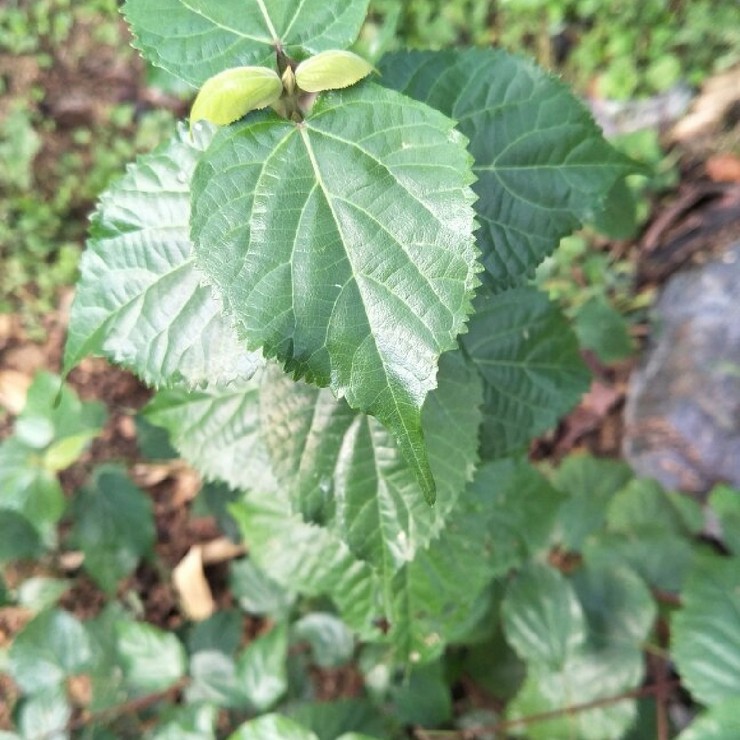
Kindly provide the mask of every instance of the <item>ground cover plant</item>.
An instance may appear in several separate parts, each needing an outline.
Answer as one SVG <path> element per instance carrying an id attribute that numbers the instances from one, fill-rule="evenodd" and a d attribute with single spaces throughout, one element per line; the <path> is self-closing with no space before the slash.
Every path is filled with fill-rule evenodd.
<path id="1" fill-rule="evenodd" d="M 709 710 L 683 738 L 702 737 L 702 726 L 731 728 L 739 690 L 731 668 L 739 657 L 735 559 L 697 540 L 704 524 L 698 504 L 633 477 L 624 465 L 581 457 L 545 474 L 524 460 L 528 443 L 574 405 L 590 381 L 576 338 L 559 306 L 533 285 L 535 269 L 582 221 L 595 220 L 634 164 L 607 144 L 581 104 L 563 84 L 522 58 L 489 50 L 396 52 L 376 61 L 378 74 L 343 53 L 361 30 L 367 3 L 262 2 L 209 4 L 128 0 L 124 10 L 142 53 L 200 93 L 191 121 L 158 150 L 137 160 L 99 201 L 72 311 L 65 363 L 67 372 L 87 354 L 103 354 L 159 390 L 140 416 L 142 452 L 159 459 L 173 454 L 152 429 L 166 429 L 171 443 L 204 477 L 197 505 L 218 520 L 241 556 L 227 567 L 231 602 L 169 630 L 153 626 L 126 584 L 138 568 L 167 569 L 153 550 L 158 523 L 149 500 L 119 467 L 96 467 L 65 510 L 56 474 L 74 462 L 104 421 L 99 407 L 82 403 L 56 378 L 38 377 L 12 436 L 0 448 L 2 560 L 45 559 L 51 574 L 21 578 L 2 588 L 2 599 L 35 614 L 1 660 L 19 692 L 14 718 L 19 736 L 302 738 L 423 737 L 648 737 L 667 731 L 655 699 L 676 685 L 669 676 L 643 687 L 646 653 L 667 675 L 672 655 L 685 685 Z M 105 604 L 87 621 L 70 613 L 69 570 L 97 583 Z M 720 488 L 711 496 L 726 552 L 736 552 L 737 492 Z M 319 675 L 354 684 L 341 701 L 322 702 Z M 453 712 L 452 695 L 467 680 L 496 700 L 476 702 L 473 690 Z M 203 579 L 197 561 L 188 580 Z"/>

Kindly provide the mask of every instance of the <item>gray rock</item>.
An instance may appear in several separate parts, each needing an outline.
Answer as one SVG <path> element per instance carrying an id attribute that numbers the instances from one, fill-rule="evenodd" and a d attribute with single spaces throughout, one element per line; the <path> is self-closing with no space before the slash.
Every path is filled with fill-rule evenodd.
<path id="1" fill-rule="evenodd" d="M 670 279 L 657 302 L 651 342 L 639 369 L 633 375 L 628 393 L 624 447 L 625 456 L 639 475 L 654 478 L 668 488 L 699 493 L 707 492 L 715 483 L 725 482 L 740 488 L 740 243 L 736 243 L 720 258 L 701 267 L 677 274 Z"/>

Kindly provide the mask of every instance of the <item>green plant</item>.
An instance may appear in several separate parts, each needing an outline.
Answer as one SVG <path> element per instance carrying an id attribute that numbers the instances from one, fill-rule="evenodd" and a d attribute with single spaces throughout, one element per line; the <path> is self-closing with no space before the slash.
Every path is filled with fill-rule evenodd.
<path id="1" fill-rule="evenodd" d="M 306 576 L 304 590 L 327 593 L 354 614 L 351 624 L 366 639 L 394 644 L 401 662 L 439 654 L 453 624 L 433 630 L 410 619 L 399 602 L 411 598 L 409 580 L 425 558 L 441 559 L 455 516 L 471 516 L 465 490 L 479 458 L 485 461 L 519 450 L 574 403 L 588 382 L 573 335 L 555 307 L 526 283 L 534 268 L 584 218 L 597 212 L 606 193 L 633 165 L 605 142 L 585 111 L 561 84 L 517 57 L 483 51 L 390 54 L 380 62 L 381 76 L 341 91 L 307 96 L 288 82 L 274 112 L 256 112 L 218 131 L 199 123 L 138 164 L 100 200 L 73 310 L 66 353 L 68 369 L 87 353 L 100 352 L 133 369 L 148 383 L 166 387 L 149 406 L 148 419 L 172 429 L 174 442 L 205 475 L 251 491 L 248 505 L 277 514 L 286 542 L 305 530 L 307 552 L 291 548 L 304 563 L 324 561 L 316 547 L 327 548 L 362 582 L 364 601 L 325 564 Z M 315 53 L 351 43 L 361 26 L 367 3 L 351 2 L 339 13 L 289 1 L 273 20 L 261 2 L 251 4 L 235 30 L 224 29 L 217 11 L 195 13 L 176 1 L 168 18 L 185 31 L 163 39 L 160 16 L 145 1 L 133 0 L 124 7 L 138 44 L 151 59 L 195 86 L 235 66 L 272 65 L 285 82 L 296 62 Z M 251 540 L 254 555 L 271 571 L 278 566 Z M 491 573 L 482 567 L 480 588 Z"/>
<path id="2" fill-rule="evenodd" d="M 610 190 L 634 165 L 605 142 L 583 107 L 561 83 L 522 59 L 493 51 L 398 52 L 379 61 L 380 75 L 336 92 L 306 95 L 294 87 L 293 64 L 354 42 L 368 6 L 363 0 L 333 5 L 307 0 L 216 4 L 129 0 L 124 10 L 145 55 L 195 87 L 238 65 L 271 67 L 285 85 L 274 110 L 253 112 L 218 131 L 204 123 L 182 128 L 164 146 L 137 161 L 102 197 L 92 223 L 69 329 L 66 370 L 87 353 L 103 354 L 160 388 L 144 414 L 208 480 L 202 499 L 250 550 L 230 571 L 231 591 L 242 610 L 270 618 L 273 627 L 244 645 L 242 613 L 226 609 L 179 635 L 143 621 L 135 604 L 113 598 L 121 581 L 152 548 L 151 513 L 143 496 L 115 471 L 102 471 L 71 509 L 71 542 L 82 550 L 89 574 L 107 594 L 106 607 L 85 623 L 49 598 L 8 650 L 4 663 L 22 693 L 17 722 L 24 736 L 80 728 L 71 704 L 84 709 L 90 730 L 140 736 L 148 710 L 160 716 L 151 737 L 215 737 L 218 714 L 233 738 L 400 736 L 405 725 L 452 725 L 449 682 L 465 671 L 497 686 L 511 723 L 527 724 L 532 713 L 563 712 L 527 729 L 533 737 L 622 737 L 637 718 L 633 692 L 643 678 L 642 647 L 650 638 L 657 609 L 647 585 L 676 590 L 692 565 L 697 506 L 630 478 L 623 466 L 586 461 L 561 469 L 551 482 L 521 458 L 532 436 L 552 426 L 589 385 L 576 340 L 560 310 L 530 283 L 535 268 L 580 222 L 597 214 Z M 309 667 L 345 666 L 352 658 L 365 683 L 363 697 L 331 706 L 316 704 Z M 72 702 L 70 684 L 81 675 L 89 679 L 92 695 Z M 502 717 L 459 718 L 482 733 Z M 661 557 L 640 557 L 635 538 Z M 46 527 L 51 530 L 64 508 L 56 505 Z"/>

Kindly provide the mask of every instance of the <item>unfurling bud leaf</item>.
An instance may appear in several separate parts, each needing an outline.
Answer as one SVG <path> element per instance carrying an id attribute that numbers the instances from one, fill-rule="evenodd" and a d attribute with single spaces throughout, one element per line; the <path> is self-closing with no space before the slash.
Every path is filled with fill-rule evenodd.
<path id="1" fill-rule="evenodd" d="M 297 68 L 295 74 L 297 84 L 303 91 L 311 93 L 327 90 L 344 88 L 354 84 L 364 78 L 374 70 L 373 66 L 365 60 L 352 52 L 340 50 L 328 50 L 320 53 L 300 63 Z"/>
<path id="2" fill-rule="evenodd" d="M 227 125 L 237 120 L 250 111 L 266 107 L 277 100 L 281 94 L 284 87 L 277 73 L 268 68 L 253 66 L 246 66 L 228 69 L 212 77 L 206 81 L 197 96 L 191 111 L 190 122 L 191 126 L 199 120 L 206 120 L 217 125 Z"/>

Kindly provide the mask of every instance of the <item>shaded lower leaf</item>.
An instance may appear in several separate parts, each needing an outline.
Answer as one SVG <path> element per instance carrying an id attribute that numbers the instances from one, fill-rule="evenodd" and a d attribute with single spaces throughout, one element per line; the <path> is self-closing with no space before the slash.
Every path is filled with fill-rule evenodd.
<path id="1" fill-rule="evenodd" d="M 148 740 L 216 740 L 217 708 L 208 704 L 197 704 L 192 706 L 178 707 L 167 715 L 162 723 L 150 736 Z"/>
<path id="2" fill-rule="evenodd" d="M 483 423 L 481 437 L 481 453 L 484 459 L 498 458 L 522 448 L 536 435 L 549 429 L 576 404 L 589 385 L 589 372 L 580 356 L 577 340 L 560 310 L 535 288 L 515 288 L 496 296 L 483 291 L 476 300 L 476 313 L 471 319 L 468 333 L 462 337 L 462 345 L 484 381 Z"/>
<path id="3" fill-rule="evenodd" d="M 720 520 L 722 541 L 735 555 L 740 555 L 740 491 L 725 485 L 719 485 L 712 490 L 708 502 L 710 507 L 716 514 Z"/>
<path id="4" fill-rule="evenodd" d="M 35 693 L 21 704 L 19 712 L 18 725 L 22 737 L 27 739 L 38 738 L 45 740 L 65 740 L 69 737 L 68 726 L 72 716 L 72 709 L 62 684 L 48 687 L 41 692 Z"/>
<path id="5" fill-rule="evenodd" d="M 85 671 L 89 666 L 92 655 L 89 639 L 83 626 L 76 618 L 66 611 L 55 609 L 40 614 L 32 620 L 14 640 L 9 652 L 8 672 L 25 693 L 32 694 L 59 687 L 66 678 Z"/>
<path id="6" fill-rule="evenodd" d="M 394 737 L 391 731 L 392 721 L 367 699 L 340 699 L 329 702 L 317 702 L 290 706 L 289 713 L 290 717 L 316 734 L 319 740 L 337 740 L 343 733 L 356 732 L 379 737 Z"/>
<path id="7" fill-rule="evenodd" d="M 173 444 L 178 450 L 205 478 L 224 481 L 232 487 L 267 492 L 274 490 L 276 484 L 272 475 L 268 455 L 261 438 L 259 414 L 260 378 L 223 387 L 189 392 L 178 389 L 159 392 L 144 410 L 145 419 L 168 430 Z"/>
<path id="8" fill-rule="evenodd" d="M 182 678 L 186 671 L 187 659 L 183 645 L 175 635 L 145 623 L 125 621 L 116 624 L 116 650 L 126 683 L 132 688 L 141 691 L 155 692 L 165 690 Z"/>
<path id="9" fill-rule="evenodd" d="M 698 560 L 687 579 L 682 595 L 683 607 L 672 616 L 672 652 L 683 682 L 697 700 L 708 706 L 740 695 L 740 558 L 705 557 Z"/>
<path id="10" fill-rule="evenodd" d="M 8 509 L 0 509 L 0 562 L 34 557 L 40 551 L 41 543 L 38 532 L 30 523 L 26 517 L 16 511 Z"/>
<path id="11" fill-rule="evenodd" d="M 77 492 L 72 509 L 73 519 L 72 538 L 85 555 L 84 568 L 105 592 L 114 593 L 120 579 L 130 574 L 142 558 L 151 551 L 155 538 L 155 528 L 152 504 L 149 498 L 130 481 L 123 468 L 111 466 L 97 468 L 90 484 Z"/>
<path id="12" fill-rule="evenodd" d="M 555 487 L 568 497 L 560 509 L 555 539 L 568 550 L 580 552 L 588 536 L 601 529 L 606 519 L 608 506 L 613 496 L 629 482 L 633 475 L 629 466 L 622 462 L 613 460 L 599 459 L 584 455 L 569 455 L 558 468 L 554 480 Z"/>
<path id="13" fill-rule="evenodd" d="M 297 642 L 306 642 L 310 647 L 313 664 L 323 668 L 335 668 L 351 661 L 355 646 L 353 635 L 341 619 L 330 613 L 318 612 L 310 612 L 294 623 L 292 627 L 292 641 Z"/>
<path id="14" fill-rule="evenodd" d="M 528 736 L 536 740 L 569 740 L 574 737 L 592 740 L 622 736 L 636 716 L 636 704 L 632 698 L 613 702 L 606 701 L 638 687 L 643 677 L 642 645 L 655 619 L 656 607 L 648 590 L 638 577 L 624 569 L 589 567 L 577 572 L 570 584 L 561 575 L 546 574 L 544 566 L 525 572 L 525 584 L 509 590 L 503 607 L 504 627 L 507 638 L 527 663 L 527 677 L 521 690 L 507 708 L 509 719 L 523 719 L 532 715 L 562 712 L 559 716 L 528 723 Z M 600 699 L 605 699 L 604 706 L 585 709 L 577 708 Z"/>
<path id="15" fill-rule="evenodd" d="M 273 706 L 287 689 L 287 665 L 288 633 L 286 624 L 278 624 L 268 633 L 252 641 L 239 657 L 237 663 L 238 683 L 243 690 L 251 707 L 258 712 L 263 712 Z"/>
<path id="16" fill-rule="evenodd" d="M 740 697 L 736 696 L 722 701 L 712 706 L 706 711 L 698 715 L 687 728 L 678 736 L 678 740 L 736 740 L 740 735 Z"/>
<path id="17" fill-rule="evenodd" d="M 229 736 L 228 740 L 319 740 L 315 734 L 287 717 L 276 714 L 268 714 L 245 723 Z"/>

